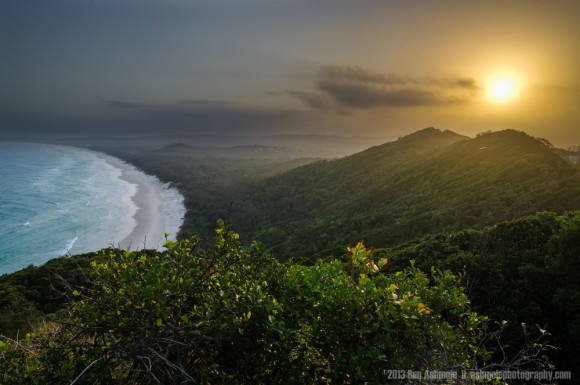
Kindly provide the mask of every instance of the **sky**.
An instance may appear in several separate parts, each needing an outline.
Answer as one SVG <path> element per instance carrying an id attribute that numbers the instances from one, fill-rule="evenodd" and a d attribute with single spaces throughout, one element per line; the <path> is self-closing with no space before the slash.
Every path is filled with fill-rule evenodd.
<path id="1" fill-rule="evenodd" d="M 0 133 L 24 135 L 166 135 L 173 134 L 252 135 L 307 134 L 395 138 L 430 126 L 471 136 L 483 131 L 511 128 L 546 138 L 561 147 L 580 144 L 580 0 L 489 0 L 485 1 L 407 0 L 0 0 Z M 493 89 L 500 87 L 506 95 L 492 97 Z"/>

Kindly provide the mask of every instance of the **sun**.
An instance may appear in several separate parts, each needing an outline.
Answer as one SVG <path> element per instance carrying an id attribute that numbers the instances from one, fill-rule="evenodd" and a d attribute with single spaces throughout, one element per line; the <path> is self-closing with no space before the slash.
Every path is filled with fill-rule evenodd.
<path id="1" fill-rule="evenodd" d="M 503 103 L 511 101 L 515 99 L 519 92 L 521 82 L 516 74 L 503 73 L 501 74 L 497 74 L 489 77 L 486 88 L 488 97 L 491 101 L 498 103 Z"/>

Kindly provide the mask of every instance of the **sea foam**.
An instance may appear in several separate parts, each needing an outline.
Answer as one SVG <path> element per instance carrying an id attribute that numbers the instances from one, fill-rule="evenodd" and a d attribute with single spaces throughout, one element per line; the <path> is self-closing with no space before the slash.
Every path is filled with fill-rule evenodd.
<path id="1" fill-rule="evenodd" d="M 138 187 L 123 178 L 123 170 L 107 161 L 100 153 L 73 147 L 43 144 L 0 142 L 0 274 L 12 272 L 32 264 L 38 265 L 53 257 L 89 252 L 116 245 L 133 231 L 137 225 L 135 215 L 138 209 L 133 199 Z M 183 199 L 176 190 L 168 187 L 160 188 L 161 182 L 152 176 L 147 181 L 163 192 L 159 199 L 163 204 L 163 221 L 170 227 L 167 231 L 177 231 L 181 225 L 184 212 Z"/>

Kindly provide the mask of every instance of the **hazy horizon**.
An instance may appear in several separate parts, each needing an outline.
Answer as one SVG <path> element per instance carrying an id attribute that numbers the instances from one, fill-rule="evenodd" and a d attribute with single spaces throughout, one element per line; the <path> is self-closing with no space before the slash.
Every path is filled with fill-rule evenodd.
<path id="1" fill-rule="evenodd" d="M 430 126 L 472 137 L 481 131 L 513 129 L 548 139 L 560 147 L 580 145 L 580 47 L 579 2 L 570 0 L 542 1 L 467 2 L 418 0 L 407 2 L 365 0 L 354 2 L 338 0 L 296 1 L 112 0 L 72 1 L 5 0 L 0 5 L 2 60 L 0 64 L 0 136 L 57 137 L 120 137 L 183 136 L 208 135 L 238 137 L 286 135 L 322 135 L 390 140 Z"/>

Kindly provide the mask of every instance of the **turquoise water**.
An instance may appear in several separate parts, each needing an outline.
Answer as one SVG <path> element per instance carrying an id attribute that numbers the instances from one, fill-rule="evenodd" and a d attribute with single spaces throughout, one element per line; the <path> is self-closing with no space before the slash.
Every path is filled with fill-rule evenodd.
<path id="1" fill-rule="evenodd" d="M 7 143 L 0 142 L 0 275 L 18 270 L 31 264 L 39 265 L 54 257 L 93 251 L 119 242 L 120 234 L 128 235 L 135 225 L 133 215 L 137 209 L 130 197 L 134 194 L 136 186 L 121 179 L 121 170 L 110 165 L 96 153 L 72 147 L 41 144 Z"/>

